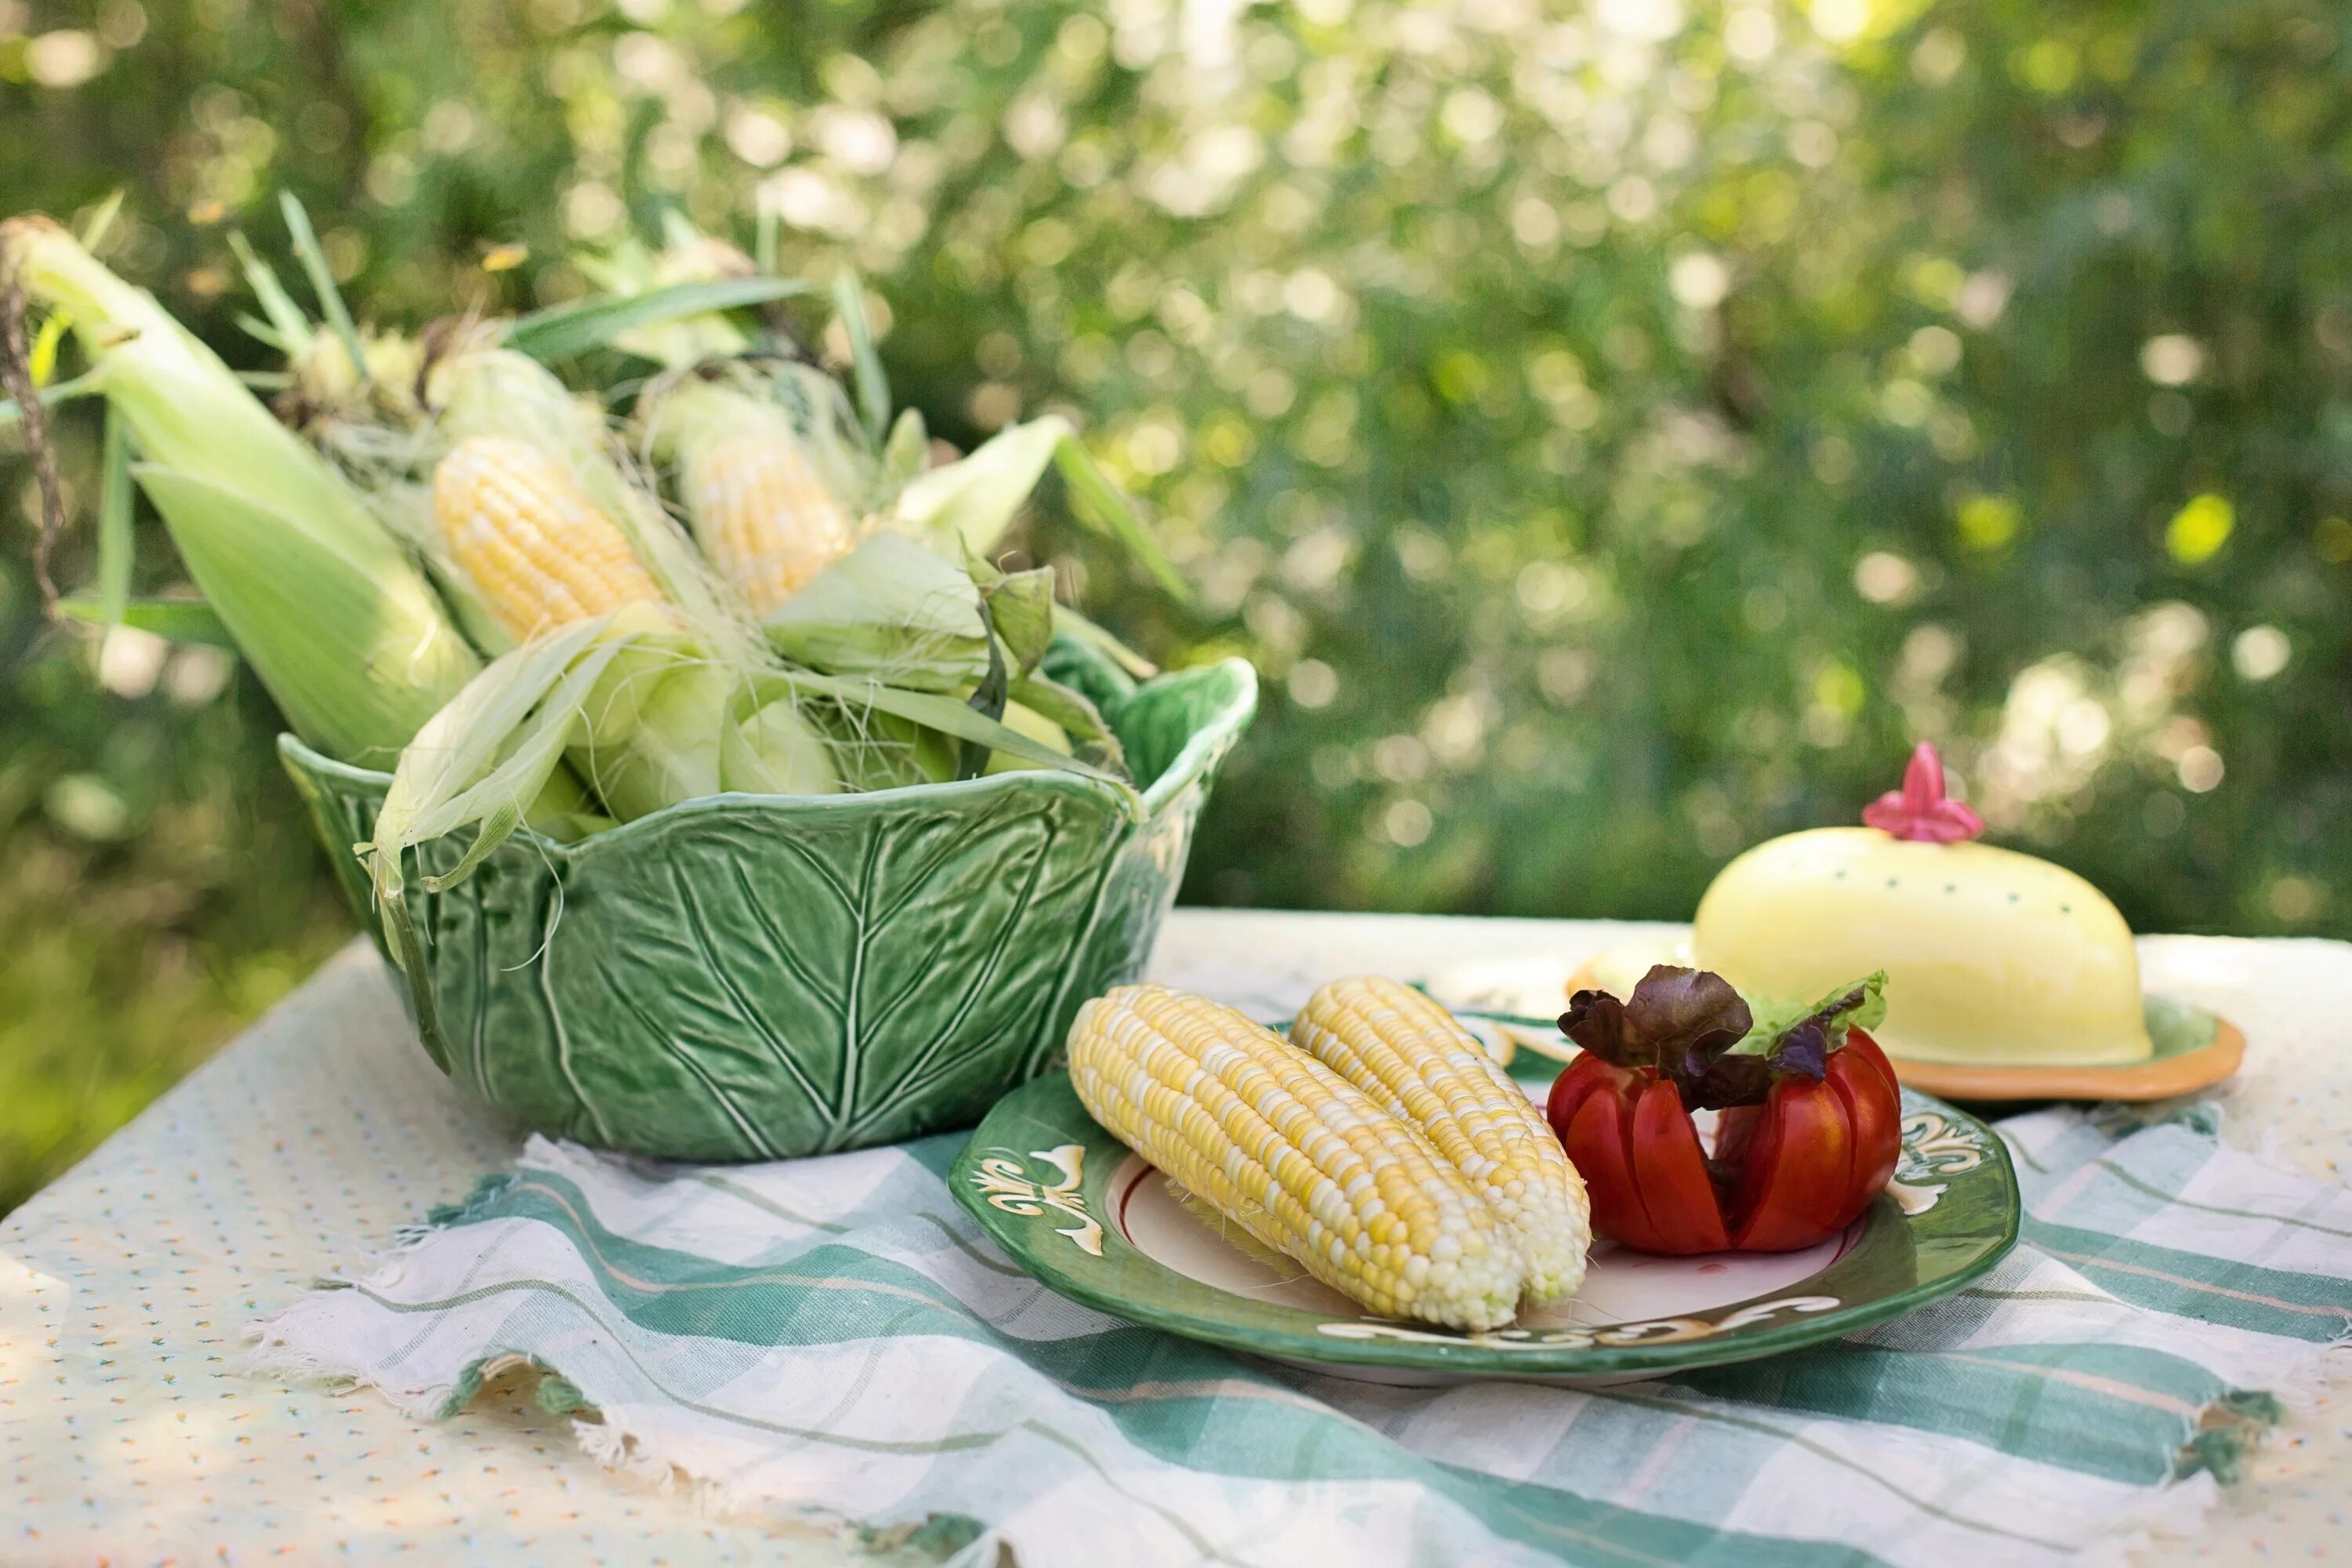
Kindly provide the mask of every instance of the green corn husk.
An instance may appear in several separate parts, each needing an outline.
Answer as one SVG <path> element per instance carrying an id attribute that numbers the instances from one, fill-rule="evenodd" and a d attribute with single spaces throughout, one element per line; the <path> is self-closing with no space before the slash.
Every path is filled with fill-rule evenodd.
<path id="1" fill-rule="evenodd" d="M 476 343 L 439 356 L 427 372 L 426 385 L 434 420 L 427 438 L 444 447 L 476 433 L 509 436 L 530 441 L 570 471 L 600 510 L 617 525 L 663 591 L 715 657 L 740 663 L 754 657 L 758 638 L 730 610 L 725 592 L 689 542 L 661 511 L 654 497 L 625 471 L 600 416 L 584 407 L 550 370 L 520 353 Z"/>
<path id="2" fill-rule="evenodd" d="M 749 678 L 774 663 L 754 630 L 730 614 L 717 582 L 603 437 L 602 422 L 535 361 L 487 344 L 488 334 L 438 357 L 425 376 L 431 421 L 409 434 L 411 469 L 427 471 L 454 443 L 478 434 L 522 439 L 570 473 L 653 574 L 665 600 L 557 628 L 499 656 L 433 737 L 446 755 L 404 754 L 395 773 L 397 814 L 364 851 L 383 894 L 405 848 L 467 826 L 495 837 L 512 831 L 511 795 L 537 775 L 517 771 L 517 757 L 544 767 L 550 755 L 564 755 L 605 807 L 623 822 L 719 792 L 827 795 L 843 787 L 827 740 L 797 712 L 798 694 L 777 689 L 758 703 L 741 700 Z M 420 480 L 400 480 L 379 488 L 436 542 L 436 560 L 463 604 L 479 600 L 438 540 Z"/>
<path id="3" fill-rule="evenodd" d="M 1051 750 L 1066 754 L 1074 754 L 1074 749 L 1063 726 L 1017 700 L 1007 702 L 1003 721 L 1008 727 Z M 1010 772 L 1033 770 L 1042 765 L 1021 757 L 1002 752 L 991 752 L 984 772 L 992 775 Z"/>
<path id="4" fill-rule="evenodd" d="M 901 687 L 934 692 L 970 692 L 984 679 L 989 668 L 989 622 L 983 617 L 982 590 L 964 571 L 907 537 L 878 532 L 791 596 L 761 624 L 770 645 L 790 659 L 828 674 L 874 677 Z"/>
<path id="5" fill-rule="evenodd" d="M 380 764 L 396 752 L 479 667 L 428 584 L 347 482 L 269 413 L 226 366 L 146 293 L 116 277 L 59 226 L 26 216 L 0 223 L 0 265 L 20 276 L 29 298 L 66 318 L 142 461 L 137 469 L 198 585 L 299 737 L 343 761 Z"/>
<path id="6" fill-rule="evenodd" d="M 640 297 L 684 284 L 756 277 L 758 269 L 752 258 L 732 245 L 703 235 L 673 213 L 665 224 L 664 246 L 657 251 L 632 234 L 604 255 L 575 255 L 572 262 L 596 287 L 615 299 Z M 611 346 L 657 363 L 676 366 L 741 355 L 752 346 L 750 339 L 724 312 L 712 310 L 687 317 L 628 327 L 612 334 Z"/>
<path id="7" fill-rule="evenodd" d="M 962 458 L 917 475 L 898 493 L 887 521 L 891 526 L 921 537 L 944 552 L 990 558 L 1051 464 L 1058 468 L 1079 508 L 1077 514 L 1119 542 L 1173 598 L 1189 598 L 1189 587 L 1118 488 L 1104 475 L 1067 422 L 1053 415 L 1003 430 Z"/>

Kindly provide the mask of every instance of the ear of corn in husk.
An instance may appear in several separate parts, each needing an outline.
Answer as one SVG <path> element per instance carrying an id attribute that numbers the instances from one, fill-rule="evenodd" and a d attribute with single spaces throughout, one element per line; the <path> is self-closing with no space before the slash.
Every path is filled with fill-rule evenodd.
<path id="1" fill-rule="evenodd" d="M 482 432 L 457 436 L 435 468 L 434 503 L 446 559 L 521 647 L 552 631 L 594 618 L 627 637 L 613 679 L 582 716 L 583 727 L 572 744 L 575 764 L 614 814 L 625 819 L 731 787 L 765 789 L 789 780 L 795 793 L 828 793 L 839 786 L 818 736 L 786 710 L 734 717 L 734 698 L 758 647 L 720 612 L 691 554 L 681 555 L 664 580 L 579 476 L 577 447 L 565 462 L 564 411 L 542 404 L 509 426 L 522 434 Z M 669 590 L 681 578 L 701 591 L 707 609 L 698 616 Z M 627 508 L 637 504 L 615 468 L 602 487 Z M 646 520 L 638 537 L 667 530 L 659 520 Z M 509 364 L 494 374 L 530 385 Z"/>
<path id="2" fill-rule="evenodd" d="M 488 330 L 459 331 L 453 344 L 437 354 L 425 378 L 433 423 L 425 435 L 445 450 L 472 436 L 497 436 L 526 443 L 574 483 L 609 526 L 616 529 L 677 613 L 719 658 L 740 660 L 753 653 L 755 638 L 701 557 L 663 514 L 656 499 L 624 468 L 599 411 L 583 405 L 547 367 L 520 353 L 492 345 Z"/>
<path id="3" fill-rule="evenodd" d="M 68 319 L 143 462 L 139 471 L 198 585 L 305 742 L 348 762 L 385 763 L 479 666 L 421 574 L 341 476 L 276 419 L 222 363 L 145 292 L 118 279 L 60 227 L 40 217 L 0 223 L 0 267 L 20 277 L 30 299 Z"/>
<path id="4" fill-rule="evenodd" d="M 656 450 L 675 458 L 680 500 L 700 550 L 753 618 L 764 618 L 857 546 L 861 525 L 814 462 L 792 417 L 779 405 L 732 384 L 689 377 L 676 383 L 653 399 L 655 413 L 644 418 Z"/>
<path id="5" fill-rule="evenodd" d="M 1494 1058 L 1440 1004 L 1411 986 L 1381 976 L 1338 980 L 1318 989 L 1295 1018 L 1288 1038 L 1384 1109 L 1419 1129 L 1451 1165 L 1480 1190 L 1516 1235 L 1528 1264 L 1528 1290 L 1538 1304 L 1566 1297 L 1581 1282 L 1591 1237 L 1584 1186 L 1545 1118 Z"/>
<path id="6" fill-rule="evenodd" d="M 1310 1056 L 1230 1008 L 1159 985 L 1121 987 L 1082 1006 L 1067 1040 L 1073 1085 L 1089 1113 L 1129 1145 L 1255 1237 L 1375 1313 L 1475 1331 L 1501 1327 L 1514 1317 L 1528 1271 L 1517 1238 L 1480 1191 L 1417 1131 Z"/>

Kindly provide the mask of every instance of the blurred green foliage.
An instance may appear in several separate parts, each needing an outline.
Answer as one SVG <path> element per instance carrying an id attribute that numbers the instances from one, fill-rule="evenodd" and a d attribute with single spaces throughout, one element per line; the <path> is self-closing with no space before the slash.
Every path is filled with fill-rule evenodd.
<path id="1" fill-rule="evenodd" d="M 885 355 L 900 392 L 962 441 L 1019 415 L 1062 407 L 1160 514 L 1203 601 L 1179 614 L 1050 521 L 1030 534 L 1107 618 L 1172 658 L 1243 650 L 1271 678 L 1267 710 L 1204 826 L 1188 893 L 1215 902 L 1675 917 L 1740 846 L 1787 828 L 1843 819 L 1897 777 L 1911 736 L 1939 739 L 1998 835 L 2084 870 L 2143 929 L 2331 931 L 2352 895 L 2347 602 L 2352 581 L 2352 77 L 2340 10 L 2308 0 L 1752 4 L 1169 0 L 745 4 L 740 1 L 0 0 L 0 185 L 11 203 L 67 213 L 129 187 L 111 258 L 247 363 L 226 226 L 277 238 L 267 197 L 282 184 L 307 201 L 350 292 L 388 320 L 554 301 L 586 287 L 565 256 L 677 211 L 745 241 L 762 205 L 781 220 L 785 261 L 823 274 L 851 261 L 888 304 Z M 32 617 L 11 466 L 0 749 L 0 1206 L 187 1063 L 335 940 L 319 875 L 267 752 L 267 704 L 196 656 L 37 629 Z M 68 472 L 88 494 L 95 436 L 68 420 Z M 148 531 L 142 580 L 173 580 L 167 543 Z"/>

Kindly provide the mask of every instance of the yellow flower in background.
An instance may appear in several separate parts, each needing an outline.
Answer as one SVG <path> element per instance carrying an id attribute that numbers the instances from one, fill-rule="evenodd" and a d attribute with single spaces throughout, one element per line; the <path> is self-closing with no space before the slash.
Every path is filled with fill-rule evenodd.
<path id="1" fill-rule="evenodd" d="M 2225 497 L 2207 491 L 2193 498 L 2172 518 L 2166 530 L 2166 551 L 2178 564 L 2196 566 L 2212 558 L 2226 543 L 2234 527 L 2234 505 Z"/>
<path id="2" fill-rule="evenodd" d="M 1965 499 L 1957 510 L 1956 521 L 1962 544 L 1971 551 L 1984 552 L 1995 551 L 2009 543 L 2018 532 L 2021 520 L 2019 505 L 2009 498 L 1979 494 Z"/>

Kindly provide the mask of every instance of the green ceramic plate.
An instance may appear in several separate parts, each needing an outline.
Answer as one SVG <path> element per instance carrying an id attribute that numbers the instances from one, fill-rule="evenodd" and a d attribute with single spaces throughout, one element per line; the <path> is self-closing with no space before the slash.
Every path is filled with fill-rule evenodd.
<path id="1" fill-rule="evenodd" d="M 1108 1313 L 1234 1349 L 1360 1379 L 1424 1384 L 1487 1377 L 1588 1384 L 1630 1381 L 1778 1353 L 1848 1334 L 1948 1294 L 1987 1271 L 2017 1240 L 2021 1209 L 2014 1174 L 2001 1140 L 1982 1123 L 1941 1101 L 1906 1091 L 1902 1161 L 1890 1191 L 1842 1236 L 1803 1253 L 1662 1258 L 1600 1245 L 1578 1296 L 1500 1331 L 1468 1335 L 1374 1317 L 1304 1275 L 1276 1270 L 1234 1246 L 1171 1196 L 1164 1178 L 1092 1121 L 1058 1072 L 1007 1094 L 983 1121 L 951 1168 L 951 1188 L 1013 1260 L 1051 1289 Z M 1533 1064 L 1543 1075 L 1521 1080 L 1540 1094 L 1554 1065 Z"/>

